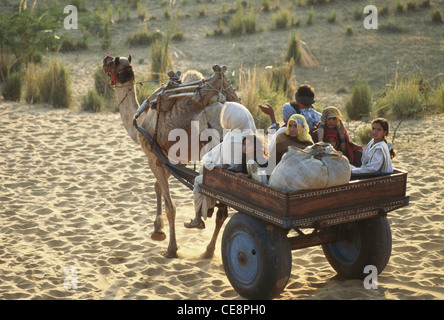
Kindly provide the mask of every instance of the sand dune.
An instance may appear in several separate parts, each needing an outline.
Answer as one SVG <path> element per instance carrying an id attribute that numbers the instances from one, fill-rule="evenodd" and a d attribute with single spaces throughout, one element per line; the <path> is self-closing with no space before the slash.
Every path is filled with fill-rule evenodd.
<path id="1" fill-rule="evenodd" d="M 193 217 L 192 193 L 178 182 L 171 179 L 172 195 L 177 207 L 177 231 L 180 258 L 169 260 L 160 255 L 166 250 L 167 242 L 155 242 L 150 239 L 156 208 L 154 180 L 141 149 L 126 134 L 118 114 L 106 113 L 94 114 L 69 110 L 54 109 L 48 106 L 31 106 L 2 101 L 0 105 L 0 205 L 1 220 L 0 273 L 0 299 L 241 299 L 228 282 L 223 269 L 219 241 L 214 259 L 208 260 L 199 258 L 211 236 L 214 220 L 208 220 L 206 230 L 186 230 L 182 223 Z M 388 214 L 393 236 L 393 251 L 388 266 L 379 277 L 377 290 L 366 290 L 361 280 L 339 280 L 325 258 L 320 247 L 316 247 L 293 251 L 293 266 L 290 281 L 279 299 L 444 299 L 444 214 L 443 210 L 444 142 L 437 129 L 444 124 L 444 116 L 434 116 L 418 121 L 405 121 L 398 131 L 395 143 L 399 151 L 393 164 L 409 171 L 408 193 L 411 198 L 411 205 Z"/>

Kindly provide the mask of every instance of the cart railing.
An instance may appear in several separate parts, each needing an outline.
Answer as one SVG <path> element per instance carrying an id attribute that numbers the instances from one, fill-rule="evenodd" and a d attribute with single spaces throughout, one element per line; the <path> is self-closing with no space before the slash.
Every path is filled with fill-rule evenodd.
<path id="1" fill-rule="evenodd" d="M 379 215 L 385 216 L 388 212 L 408 205 L 409 198 L 406 194 L 407 171 L 396 169 L 393 174 L 365 179 L 351 181 L 347 184 L 323 189 L 307 190 L 289 193 L 278 190 L 250 179 L 239 177 L 227 170 L 204 170 L 203 184 L 201 185 L 202 193 L 219 201 L 239 211 L 250 214 L 286 229 L 297 228 L 316 228 L 326 226 L 330 226 L 373 217 Z"/>

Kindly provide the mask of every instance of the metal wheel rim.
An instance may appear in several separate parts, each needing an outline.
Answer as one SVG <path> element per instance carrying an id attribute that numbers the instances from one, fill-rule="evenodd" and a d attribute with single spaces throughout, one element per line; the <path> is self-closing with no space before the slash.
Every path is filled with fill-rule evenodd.
<path id="1" fill-rule="evenodd" d="M 235 231 L 230 237 L 227 244 L 226 251 L 228 266 L 231 272 L 238 282 L 244 285 L 249 285 L 254 283 L 259 271 L 259 254 L 255 243 L 252 237 L 246 231 Z"/>

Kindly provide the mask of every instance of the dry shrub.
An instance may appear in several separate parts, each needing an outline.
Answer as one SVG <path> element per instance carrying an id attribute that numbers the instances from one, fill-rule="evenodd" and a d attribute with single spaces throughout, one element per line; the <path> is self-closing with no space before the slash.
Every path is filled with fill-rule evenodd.
<path id="1" fill-rule="evenodd" d="M 275 110 L 276 119 L 281 119 L 281 108 L 283 104 L 294 98 L 294 94 L 296 90 L 296 82 L 294 74 L 294 59 L 289 62 L 285 62 L 280 67 L 255 68 L 240 72 L 236 81 L 239 87 L 238 92 L 242 99 L 242 104 L 248 108 L 255 118 L 257 128 L 262 129 L 266 129 L 270 124 L 270 119 L 258 108 L 258 104 L 262 104 L 269 103 Z"/>
<path id="2" fill-rule="evenodd" d="M 367 116 L 371 113 L 372 101 L 372 92 L 367 82 L 361 79 L 356 80 L 352 90 L 352 94 L 350 98 L 347 102 L 345 106 L 348 118 L 352 120 L 359 120 Z"/>
<path id="3" fill-rule="evenodd" d="M 22 89 L 22 76 L 23 78 L 22 72 L 18 71 L 17 71 L 8 75 L 3 84 L 2 93 L 5 100 L 14 101 L 19 101 L 21 97 Z"/>

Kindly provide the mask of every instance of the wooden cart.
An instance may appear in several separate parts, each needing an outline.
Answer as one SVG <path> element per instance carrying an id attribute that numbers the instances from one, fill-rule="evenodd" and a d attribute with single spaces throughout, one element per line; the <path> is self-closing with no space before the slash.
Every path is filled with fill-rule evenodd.
<path id="1" fill-rule="evenodd" d="M 378 273 L 382 272 L 390 258 L 392 243 L 391 232 L 387 217 L 388 212 L 408 205 L 409 198 L 406 194 L 407 172 L 396 168 L 393 174 L 381 176 L 355 177 L 346 185 L 329 188 L 288 193 L 280 191 L 250 179 L 239 177 L 227 170 L 204 170 L 203 182 L 201 185 L 202 193 L 238 211 L 230 220 L 225 228 L 222 240 L 222 258 L 226 274 L 234 289 L 242 296 L 253 299 L 270 299 L 279 295 L 287 284 L 291 270 L 291 250 L 321 245 L 328 261 L 337 272 L 346 278 L 364 278 L 364 267 L 372 265 L 377 268 Z M 148 140 L 154 152 L 165 169 L 179 181 L 192 190 L 195 178 L 199 174 L 195 170 L 169 163 L 168 159 L 154 138 L 144 129 L 138 126 L 135 116 L 134 125 Z M 290 230 L 296 230 L 296 236 L 288 236 Z"/>
<path id="2" fill-rule="evenodd" d="M 321 245 L 328 261 L 339 274 L 347 278 L 365 278 L 364 269 L 368 264 L 377 267 L 378 273 L 382 272 L 390 258 L 392 242 L 390 227 L 387 218 L 388 212 L 408 205 L 409 198 L 406 194 L 407 172 L 397 169 L 390 175 L 367 177 L 354 177 L 348 184 L 329 188 L 287 193 L 270 187 L 247 178 L 239 177 L 227 170 L 204 170 L 202 193 L 238 211 L 229 221 L 224 231 L 222 241 L 222 257 L 226 275 L 236 291 L 244 297 L 252 299 L 268 299 L 278 296 L 286 286 L 291 272 L 291 250 Z M 295 230 L 295 236 L 288 236 L 290 230 Z"/>

